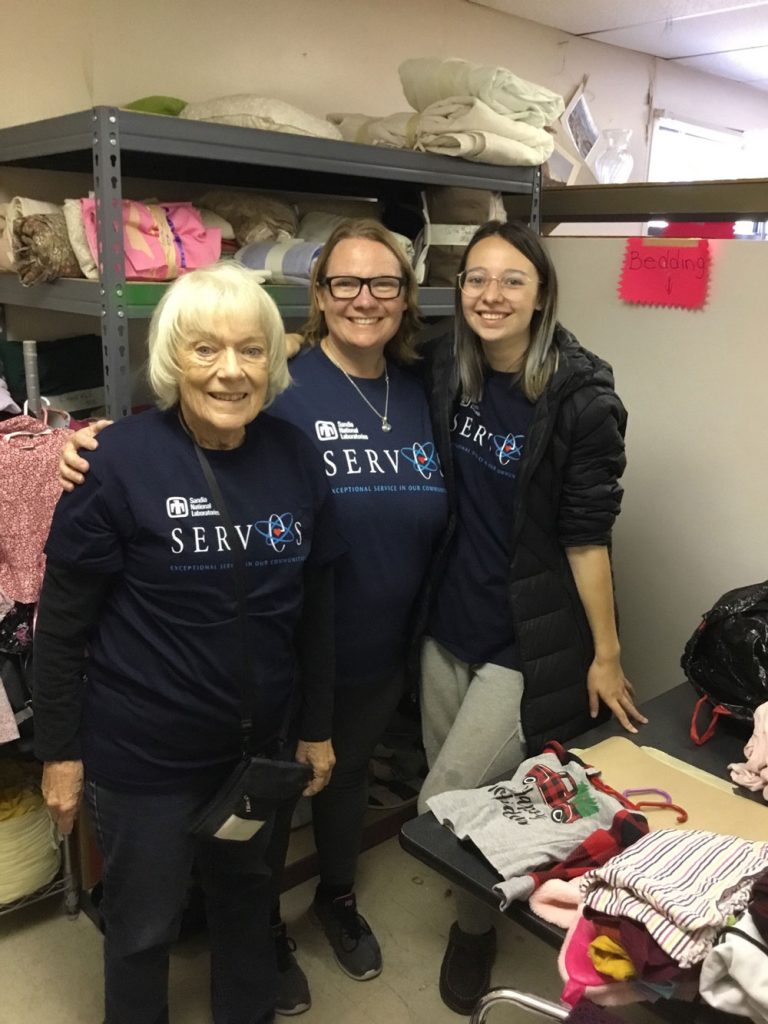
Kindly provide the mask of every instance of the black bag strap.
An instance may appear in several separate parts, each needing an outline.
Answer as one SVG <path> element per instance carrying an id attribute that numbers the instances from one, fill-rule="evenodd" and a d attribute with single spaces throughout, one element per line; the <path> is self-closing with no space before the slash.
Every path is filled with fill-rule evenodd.
<path id="1" fill-rule="evenodd" d="M 215 475 L 209 461 L 202 448 L 191 438 L 200 465 L 210 490 L 213 502 L 219 512 L 231 542 L 231 548 L 236 586 L 241 654 L 240 673 L 238 683 L 242 699 L 241 722 L 241 738 L 243 753 L 247 757 L 254 753 L 251 748 L 253 729 L 253 708 L 250 700 L 252 692 L 250 682 L 254 679 L 247 640 L 247 616 L 245 570 L 245 553 L 243 547 L 237 543 L 237 534 L 228 508 Z M 278 736 L 278 742 L 281 747 L 285 744 L 293 711 L 293 694 L 292 692 Z M 182 420 L 183 427 L 189 432 Z"/>

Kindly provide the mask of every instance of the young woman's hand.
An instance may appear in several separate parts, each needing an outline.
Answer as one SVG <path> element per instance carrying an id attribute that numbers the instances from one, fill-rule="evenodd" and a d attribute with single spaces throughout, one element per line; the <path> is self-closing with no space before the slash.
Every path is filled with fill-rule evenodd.
<path id="1" fill-rule="evenodd" d="M 310 765 L 313 771 L 313 779 L 303 791 L 303 795 L 312 796 L 319 792 L 329 783 L 335 762 L 335 756 L 330 738 L 325 741 L 309 741 L 299 740 L 295 756 L 297 762 Z"/>
<path id="2" fill-rule="evenodd" d="M 295 357 L 301 351 L 304 340 L 302 335 L 299 333 L 287 333 L 285 337 L 286 343 L 286 355 L 289 360 Z"/>
<path id="3" fill-rule="evenodd" d="M 82 484 L 90 467 L 88 462 L 78 454 L 79 449 L 94 450 L 99 446 L 95 436 L 105 427 L 110 425 L 112 420 L 100 419 L 75 432 L 67 442 L 62 450 L 59 463 L 59 483 L 63 490 L 69 492 L 73 491 L 76 486 Z"/>
<path id="4" fill-rule="evenodd" d="M 648 719 L 636 708 L 633 687 L 625 676 L 619 660 L 600 661 L 596 658 L 591 664 L 587 677 L 590 713 L 593 718 L 598 715 L 600 700 L 608 707 L 624 729 L 631 733 L 637 733 L 637 729 L 630 719 L 645 725 Z"/>

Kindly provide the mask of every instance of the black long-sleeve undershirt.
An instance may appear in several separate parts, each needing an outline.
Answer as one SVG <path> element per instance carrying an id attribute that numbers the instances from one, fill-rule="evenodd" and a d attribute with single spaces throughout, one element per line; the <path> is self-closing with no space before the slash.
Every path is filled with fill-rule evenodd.
<path id="1" fill-rule="evenodd" d="M 79 760 L 81 756 L 79 732 L 85 686 L 84 671 L 88 638 L 96 624 L 115 577 L 110 574 L 96 574 L 49 561 L 46 568 L 39 605 L 34 644 L 34 680 L 33 697 L 35 754 L 42 761 Z M 333 636 L 334 601 L 333 566 L 305 568 L 303 609 L 296 636 L 302 703 L 299 722 L 299 737 L 309 741 L 325 740 L 331 736 L 335 666 Z"/>

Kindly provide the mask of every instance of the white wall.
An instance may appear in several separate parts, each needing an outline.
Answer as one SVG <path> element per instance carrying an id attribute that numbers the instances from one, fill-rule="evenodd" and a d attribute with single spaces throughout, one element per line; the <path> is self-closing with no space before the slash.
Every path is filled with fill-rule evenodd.
<path id="1" fill-rule="evenodd" d="M 1 126 L 84 108 L 95 103 L 120 104 L 147 94 L 169 94 L 191 101 L 240 91 L 275 96 L 319 115 L 341 110 L 386 114 L 406 107 L 396 70 L 404 58 L 420 55 L 459 56 L 478 62 L 509 67 L 521 76 L 550 87 L 568 98 L 584 75 L 589 73 L 588 96 L 599 127 L 632 127 L 636 171 L 640 175 L 646 164 L 645 130 L 650 102 L 677 115 L 742 129 L 768 127 L 768 97 L 757 90 L 681 68 L 670 68 L 654 58 L 587 40 L 459 0 L 220 0 L 213 4 L 206 0 L 132 0 L 131 4 L 116 0 L 3 0 L 3 60 L 0 66 Z"/>
<path id="2" fill-rule="evenodd" d="M 586 346 L 606 358 L 614 367 L 617 389 L 629 412 L 624 506 L 615 531 L 614 553 L 625 669 L 644 697 L 663 691 L 681 679 L 680 656 L 701 615 L 724 592 L 768 577 L 768 435 L 766 410 L 768 294 L 768 246 L 754 241 L 714 241 L 709 298 L 702 312 L 629 305 L 618 299 L 617 289 L 625 242 L 619 239 L 548 239 L 561 287 L 560 319 Z"/>

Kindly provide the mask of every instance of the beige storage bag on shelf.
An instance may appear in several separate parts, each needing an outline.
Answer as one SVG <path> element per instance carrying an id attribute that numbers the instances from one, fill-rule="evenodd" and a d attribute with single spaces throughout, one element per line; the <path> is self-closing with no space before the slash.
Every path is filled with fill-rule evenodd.
<path id="1" fill-rule="evenodd" d="M 454 287 L 460 264 L 466 246 L 479 226 L 490 220 L 506 221 L 506 213 L 499 193 L 473 189 L 437 186 L 428 188 L 422 193 L 423 203 L 424 227 L 416 244 L 416 272 L 420 283 L 437 287 Z"/>
<path id="2" fill-rule="evenodd" d="M 54 214 L 61 211 L 61 206 L 24 197 L 16 196 L 0 206 L 0 271 L 15 271 L 16 267 L 14 251 L 14 222 L 20 218 L 37 214 Z"/>
<path id="3" fill-rule="evenodd" d="M 52 881 L 59 870 L 60 854 L 58 838 L 51 818 L 46 808 L 36 783 L 25 766 L 16 761 L 0 761 L 0 906 L 11 903 L 35 892 Z"/>

